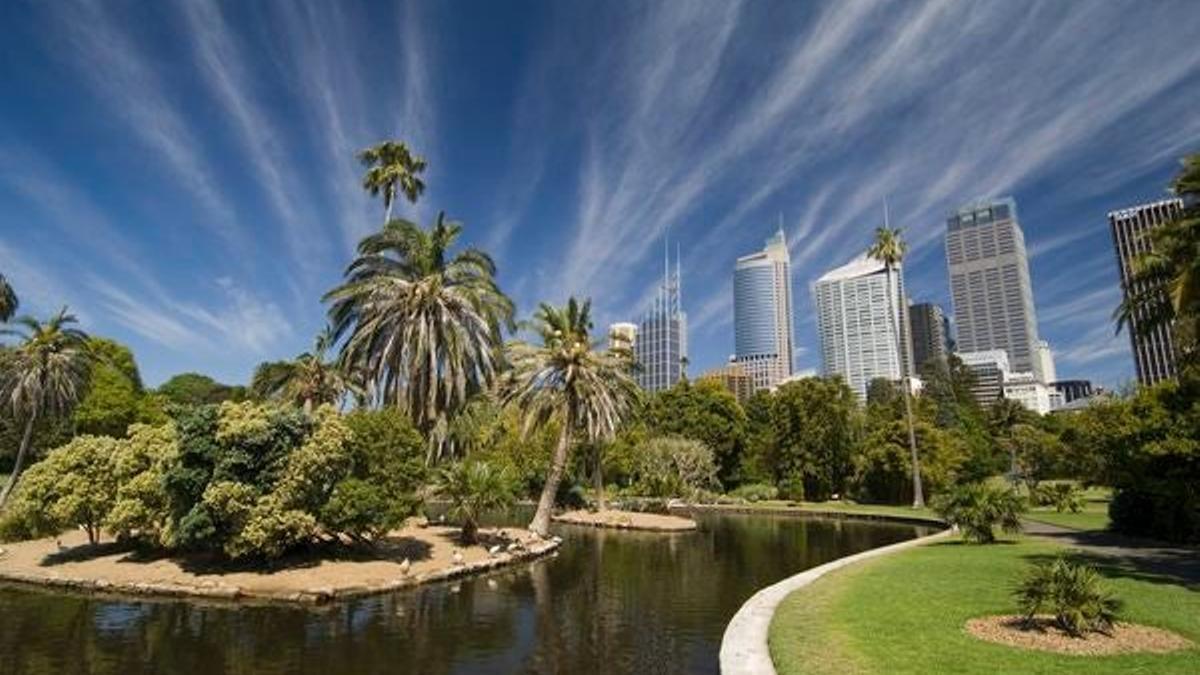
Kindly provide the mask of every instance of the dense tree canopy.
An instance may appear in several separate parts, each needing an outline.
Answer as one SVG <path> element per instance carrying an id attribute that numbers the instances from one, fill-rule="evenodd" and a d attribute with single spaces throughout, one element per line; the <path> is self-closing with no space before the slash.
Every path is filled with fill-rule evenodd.
<path id="1" fill-rule="evenodd" d="M 246 388 L 240 385 L 230 385 L 219 383 L 209 376 L 197 373 L 182 373 L 172 377 L 158 387 L 156 391 L 166 402 L 178 405 L 191 406 L 210 404 L 217 404 L 227 401 L 237 402 L 246 400 L 248 396 Z"/>
<path id="2" fill-rule="evenodd" d="M 746 440 L 747 428 L 746 414 L 733 395 L 718 382 L 704 381 L 692 384 L 685 381 L 654 396 L 649 403 L 647 414 L 649 427 L 655 434 L 680 436 L 702 442 L 714 455 L 718 468 L 718 477 L 722 483 L 732 484 L 739 470 Z"/>

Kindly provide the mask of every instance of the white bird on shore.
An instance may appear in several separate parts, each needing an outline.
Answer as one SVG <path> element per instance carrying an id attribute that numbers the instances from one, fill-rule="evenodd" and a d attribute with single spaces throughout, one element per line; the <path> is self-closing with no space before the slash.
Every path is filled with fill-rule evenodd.
<path id="1" fill-rule="evenodd" d="M 489 548 L 488 552 L 490 557 L 494 557 L 500 553 L 502 549 L 502 545 L 496 545 Z"/>
<path id="2" fill-rule="evenodd" d="M 403 574 L 408 574 L 410 570 L 411 566 L 411 562 L 409 558 L 405 558 L 400 565 L 400 572 Z"/>
<path id="3" fill-rule="evenodd" d="M 464 564 L 464 557 L 459 550 L 455 549 L 452 555 L 452 560 L 455 565 L 460 565 Z"/>

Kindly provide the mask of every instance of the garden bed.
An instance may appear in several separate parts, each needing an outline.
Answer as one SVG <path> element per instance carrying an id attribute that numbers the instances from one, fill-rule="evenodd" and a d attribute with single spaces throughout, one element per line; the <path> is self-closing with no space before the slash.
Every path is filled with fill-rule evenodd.
<path id="1" fill-rule="evenodd" d="M 382 593 L 489 570 L 548 554 L 558 547 L 558 539 L 542 539 L 525 530 L 514 528 L 480 530 L 478 545 L 463 547 L 458 542 L 459 529 L 450 527 L 409 525 L 384 537 L 373 549 L 328 548 L 292 555 L 271 564 L 248 565 L 204 555 L 180 556 L 146 553 L 112 542 L 89 545 L 83 532 L 68 532 L 62 536 L 4 545 L 0 554 L 0 581 L 64 588 L 76 591 L 232 600 L 263 600 L 311 604 Z"/>
<path id="2" fill-rule="evenodd" d="M 1095 656 L 1142 652 L 1166 653 L 1192 647 L 1194 643 L 1173 632 L 1153 627 L 1126 623 L 1117 623 L 1108 634 L 1090 632 L 1080 636 L 1072 636 L 1054 625 L 1051 619 L 1038 617 L 1029 625 L 1022 616 L 1002 615 L 983 617 L 969 620 L 964 627 L 969 634 L 979 639 L 1020 648 L 1083 656 Z"/>

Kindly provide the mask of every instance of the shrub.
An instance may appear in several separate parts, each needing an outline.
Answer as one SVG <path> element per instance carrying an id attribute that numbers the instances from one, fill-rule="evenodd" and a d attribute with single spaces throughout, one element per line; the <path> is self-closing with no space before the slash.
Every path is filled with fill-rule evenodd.
<path id="1" fill-rule="evenodd" d="M 1089 566 L 1072 563 L 1064 558 L 1060 557 L 1052 561 L 1033 565 L 1021 581 L 1014 593 L 1027 623 L 1032 624 L 1037 614 L 1053 614 L 1055 624 L 1071 635 L 1078 637 L 1089 631 L 1108 633 L 1114 625 L 1122 603 L 1102 586 L 1097 572 Z"/>
<path id="2" fill-rule="evenodd" d="M 112 438 L 99 436 L 80 436 L 50 452 L 44 460 L 31 467 L 23 477 L 10 509 L 5 515 L 6 524 L 1 528 L 8 536 L 21 538 L 54 535 L 67 528 L 78 526 L 86 531 L 90 543 L 97 543 L 101 525 L 116 496 L 116 482 L 111 469 L 111 460 L 122 442 Z"/>
<path id="3" fill-rule="evenodd" d="M 462 528 L 461 538 L 464 544 L 475 544 L 480 519 L 486 512 L 508 509 L 515 500 L 513 480 L 506 470 L 495 468 L 483 461 L 462 461 L 451 464 L 440 471 L 437 487 L 438 494 L 452 502 L 448 516 L 460 523 Z"/>
<path id="4" fill-rule="evenodd" d="M 777 499 L 779 495 L 779 489 L 772 485 L 763 483 L 753 483 L 740 486 L 729 494 L 730 497 L 752 503 L 761 501 Z"/>
<path id="5" fill-rule="evenodd" d="M 1033 503 L 1040 506 L 1054 506 L 1057 512 L 1062 513 L 1069 511 L 1076 514 L 1082 510 L 1083 500 L 1083 492 L 1076 486 L 1069 483 L 1054 483 L 1050 484 L 1041 484 L 1030 488 L 1030 498 Z"/>
<path id="6" fill-rule="evenodd" d="M 998 527 L 1009 533 L 1020 532 L 1020 515 L 1025 511 L 1025 503 L 1014 490 L 991 486 L 984 483 L 971 483 L 958 486 L 934 500 L 933 508 L 940 517 L 960 529 L 964 540 L 979 543 L 990 543 L 995 541 L 994 529 Z"/>
<path id="7" fill-rule="evenodd" d="M 161 543 L 166 534 L 170 518 L 168 496 L 164 486 L 165 472 L 178 453 L 178 435 L 173 424 L 154 426 L 136 424 L 130 427 L 128 440 L 120 443 L 112 459 L 113 473 L 117 486 L 114 504 L 105 519 L 105 527 L 120 539 L 139 539 L 154 543 Z"/>
<path id="8" fill-rule="evenodd" d="M 677 437 L 656 437 L 643 444 L 635 474 L 635 492 L 641 495 L 655 497 L 675 497 L 694 498 L 700 491 L 717 485 L 717 468 L 712 451 L 699 441 Z"/>

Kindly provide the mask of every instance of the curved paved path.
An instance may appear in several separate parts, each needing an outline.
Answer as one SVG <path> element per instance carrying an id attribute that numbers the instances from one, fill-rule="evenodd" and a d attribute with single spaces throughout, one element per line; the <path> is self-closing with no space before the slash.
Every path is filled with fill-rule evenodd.
<path id="1" fill-rule="evenodd" d="M 1138 539 L 1104 531 L 1082 531 L 1026 519 L 1023 523 L 1025 533 L 1053 540 L 1077 550 L 1087 562 L 1109 570 L 1114 574 L 1154 581 L 1163 581 L 1200 589 L 1200 548 L 1175 546 L 1155 541 Z"/>
<path id="2" fill-rule="evenodd" d="M 770 654 L 768 644 L 769 627 L 775 611 L 782 600 L 794 591 L 808 585 L 825 574 L 860 561 L 889 554 L 950 536 L 953 530 L 947 529 L 935 534 L 851 555 L 802 572 L 761 590 L 744 603 L 727 626 L 723 636 L 720 651 L 720 670 L 723 675 L 772 675 L 776 673 Z"/>

